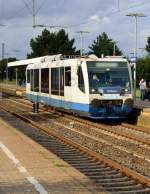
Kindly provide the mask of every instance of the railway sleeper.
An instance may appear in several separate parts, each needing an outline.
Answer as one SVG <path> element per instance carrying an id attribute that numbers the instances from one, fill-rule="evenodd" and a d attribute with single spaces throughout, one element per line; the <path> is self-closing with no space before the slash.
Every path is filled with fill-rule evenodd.
<path id="1" fill-rule="evenodd" d="M 111 174 L 109 175 L 114 174 L 118 174 L 118 172 L 117 171 L 112 169 L 113 170 L 104 170 L 96 172 L 97 171 L 93 172 L 86 172 L 85 174 L 89 176 L 95 176 L 104 175 L 102 174 L 107 175 Z"/>
<path id="2" fill-rule="evenodd" d="M 95 165 L 97 164 L 93 161 L 87 161 L 89 160 L 85 161 L 79 161 L 81 160 L 76 161 L 72 160 L 74 161 L 69 160 L 71 161 L 66 161 L 72 165 L 78 165 L 78 166 L 82 164 L 83 165 L 87 167 L 87 166 L 91 165 Z"/>
<path id="3" fill-rule="evenodd" d="M 105 175 L 98 174 L 100 175 L 96 175 L 92 174 L 94 175 L 90 175 L 84 174 L 87 176 L 91 179 L 95 181 L 96 183 L 100 183 L 101 185 L 101 181 L 104 180 L 105 180 L 106 175 L 105 177 Z M 110 178 L 108 178 L 107 176 L 106 180 L 108 179 L 112 179 Z M 109 175 L 108 174 L 108 176 L 109 176 Z M 105 182 L 106 181 L 104 181 L 104 182 Z"/>
<path id="4" fill-rule="evenodd" d="M 145 189 L 133 191 L 117 191 L 111 193 L 113 194 L 150 194 L 150 189 L 149 188 L 145 188 Z"/>
<path id="5" fill-rule="evenodd" d="M 94 172 L 92 173 L 97 172 L 101 172 L 111 170 L 113 169 L 110 167 L 104 166 L 106 167 L 97 166 L 99 167 L 93 169 L 93 168 L 86 169 L 88 168 L 86 168 L 81 171 L 87 173 L 91 173 Z"/>
<path id="6" fill-rule="evenodd" d="M 121 182 L 129 181 L 131 180 L 127 177 L 124 177 L 120 178 L 116 178 L 108 179 L 110 178 L 106 179 L 100 179 L 96 180 L 97 184 L 106 183 L 114 183 L 118 182 L 116 183 Z"/>
<path id="7" fill-rule="evenodd" d="M 63 153 L 61 154 L 66 153 L 71 153 L 75 150 L 70 150 L 70 148 L 60 146 L 46 145 L 45 146 L 45 147 L 49 147 L 49 149 L 53 150 L 58 153 Z"/>
<path id="8" fill-rule="evenodd" d="M 74 157 L 80 157 L 89 158 L 85 155 L 80 155 L 77 153 L 59 153 L 59 156 L 69 157 L 67 158 L 72 157 L 76 156 Z"/>
<path id="9" fill-rule="evenodd" d="M 86 167 L 83 165 L 84 166 L 79 166 L 78 169 L 84 172 L 84 169 L 86 171 L 92 169 L 90 170 L 95 170 L 103 168 L 104 168 L 108 167 L 104 164 L 95 164 L 94 166 L 90 166 Z"/>
<path id="10" fill-rule="evenodd" d="M 67 149 L 65 145 L 61 145 L 58 143 L 54 144 L 54 143 L 49 141 L 47 142 L 42 141 L 38 141 L 39 143 L 45 146 L 48 146 L 52 148 L 63 150 Z"/>
<path id="11" fill-rule="evenodd" d="M 84 155 L 74 152 L 70 151 L 72 152 L 68 152 L 62 153 L 64 152 L 57 153 L 60 155 L 68 157 L 79 156 L 80 157 L 89 158 L 85 155 Z"/>
<path id="12" fill-rule="evenodd" d="M 72 151 L 77 151 L 75 150 L 70 150 L 70 148 L 63 146 L 65 147 L 60 146 L 54 147 L 56 146 L 51 145 L 53 146 L 50 146 L 51 148 L 56 150 L 57 152 L 64 153 L 72 153 Z"/>
<path id="13" fill-rule="evenodd" d="M 112 179 L 121 178 L 124 176 L 122 174 L 118 172 L 117 174 L 107 174 L 99 175 L 99 179 Z M 100 180 L 95 180 L 97 182 Z"/>
<path id="14" fill-rule="evenodd" d="M 75 158 L 74 161 L 75 159 L 78 160 L 76 159 L 80 160 L 78 159 L 84 160 L 88 160 L 86 159 L 88 158 L 77 155 L 72 155 L 70 156 L 66 155 L 68 156 L 59 154 L 57 155 L 61 157 L 65 160 L 69 160 Z"/>
<path id="15" fill-rule="evenodd" d="M 67 158 L 66 156 L 66 158 L 62 156 L 62 158 L 69 162 L 78 162 L 76 163 L 85 162 L 93 162 L 95 161 L 87 158 L 80 157 L 72 158 Z"/>
<path id="16" fill-rule="evenodd" d="M 85 169 L 96 167 L 96 169 L 99 164 L 95 163 L 85 163 L 87 164 L 82 163 L 78 164 L 76 163 L 72 163 L 71 165 L 79 169 L 83 168 L 87 168 Z"/>
<path id="17" fill-rule="evenodd" d="M 134 191 L 135 193 L 136 190 L 140 190 L 138 191 L 143 190 L 143 185 L 139 184 L 138 184 L 134 185 L 122 186 L 115 186 L 117 187 L 113 186 L 115 187 L 109 186 L 103 186 L 103 188 L 104 188 L 108 191 Z"/>
<path id="18" fill-rule="evenodd" d="M 113 182 L 107 183 L 109 182 L 103 183 L 99 183 L 97 184 L 103 187 L 107 187 L 109 186 L 113 187 L 117 187 L 122 186 L 120 187 L 125 186 L 135 186 L 135 184 L 136 184 L 134 180 L 128 180 L 130 181 L 117 182 Z"/>
<path id="19" fill-rule="evenodd" d="M 49 139 L 45 138 L 42 136 L 35 136 L 36 140 L 40 143 L 47 143 L 45 144 L 50 143 L 51 144 L 52 142 L 54 146 L 55 142 L 56 141 Z M 59 144 L 57 143 L 56 143 L 57 145 Z"/>
<path id="20" fill-rule="evenodd" d="M 55 152 L 59 153 L 58 154 L 63 156 L 65 154 L 69 156 L 76 156 L 74 155 L 79 156 L 79 154 L 78 153 L 74 153 L 70 150 L 66 150 L 62 151 L 55 150 Z M 85 156 L 84 154 L 83 156 Z"/>

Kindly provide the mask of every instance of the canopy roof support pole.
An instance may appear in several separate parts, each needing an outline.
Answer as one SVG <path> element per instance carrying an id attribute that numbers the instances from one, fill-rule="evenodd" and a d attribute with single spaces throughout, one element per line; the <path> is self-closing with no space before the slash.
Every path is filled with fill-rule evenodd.
<path id="1" fill-rule="evenodd" d="M 18 84 L 18 68 L 14 69 L 16 70 L 16 87 Z"/>

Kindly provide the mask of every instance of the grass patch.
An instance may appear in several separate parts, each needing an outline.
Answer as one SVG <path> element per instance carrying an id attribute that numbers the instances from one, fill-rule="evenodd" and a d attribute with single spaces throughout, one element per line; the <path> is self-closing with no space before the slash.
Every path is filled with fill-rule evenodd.
<path id="1" fill-rule="evenodd" d="M 140 95 L 140 90 L 138 88 L 136 91 L 136 97 L 139 98 L 140 98 L 141 94 Z"/>
<path id="2" fill-rule="evenodd" d="M 0 80 L 0 83 L 3 83 L 7 84 L 5 83 L 10 84 L 16 84 L 16 80 L 14 79 L 10 81 L 10 80 L 3 79 L 5 80 Z"/>

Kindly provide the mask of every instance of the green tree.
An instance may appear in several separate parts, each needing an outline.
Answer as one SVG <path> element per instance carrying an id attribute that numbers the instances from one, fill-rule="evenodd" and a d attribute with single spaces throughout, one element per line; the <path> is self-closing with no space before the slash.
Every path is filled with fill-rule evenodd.
<path id="1" fill-rule="evenodd" d="M 69 40 L 68 34 L 62 29 L 60 31 L 56 32 L 51 32 L 46 29 L 45 29 L 41 32 L 43 33 L 34 39 L 31 39 L 30 44 L 32 51 L 31 53 L 27 55 L 27 58 L 31 58 L 38 57 L 46 55 L 62 54 L 67 55 L 71 55 L 79 53 L 76 51 L 76 47 L 72 46 L 74 45 L 74 39 Z"/>
<path id="2" fill-rule="evenodd" d="M 9 59 L 3 58 L 5 59 L 0 60 L 0 80 L 6 79 L 6 75 L 7 63 L 8 62 L 16 61 L 16 58 L 7 58 Z M 14 74 L 14 70 L 11 68 L 10 67 L 8 73 L 9 71 L 9 77 L 11 80 Z"/>
<path id="3" fill-rule="evenodd" d="M 138 59 L 137 64 L 137 85 L 139 81 L 142 77 L 143 78 L 148 82 L 150 82 L 150 57 L 144 57 L 146 58 L 142 58 Z"/>
<path id="4" fill-rule="evenodd" d="M 150 53 L 150 37 L 148 37 L 147 40 L 146 48 L 145 48 L 149 55 Z"/>
<path id="5" fill-rule="evenodd" d="M 114 43 L 115 45 L 115 55 L 122 55 L 122 53 L 119 49 L 115 42 L 116 41 L 114 41 L 108 37 L 108 36 L 104 31 L 102 34 L 98 36 L 96 40 L 94 40 L 92 46 L 89 46 L 90 50 L 90 53 L 94 54 L 99 57 L 101 57 L 102 54 L 104 54 L 104 56 L 112 56 L 114 53 Z"/>

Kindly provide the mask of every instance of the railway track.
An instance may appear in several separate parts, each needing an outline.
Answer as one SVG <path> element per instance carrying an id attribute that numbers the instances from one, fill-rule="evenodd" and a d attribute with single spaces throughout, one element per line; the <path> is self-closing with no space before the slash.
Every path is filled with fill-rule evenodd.
<path id="1" fill-rule="evenodd" d="M 74 123 L 69 119 L 61 115 L 53 114 L 48 112 L 46 115 L 44 111 L 41 111 L 44 113 L 37 115 L 31 114 L 26 116 L 31 119 L 37 122 L 41 125 L 48 128 L 51 130 L 55 131 L 56 133 L 73 140 L 74 141 L 79 143 L 96 152 L 104 155 L 109 158 L 122 164 L 144 175 L 145 176 L 150 176 L 150 149 L 149 144 L 144 144 L 140 142 L 136 141 L 131 141 L 131 139 L 125 138 L 120 135 L 119 136 L 115 134 L 102 130 L 99 128 L 94 128 L 89 125 L 90 124 L 81 125 L 81 122 Z M 31 107 L 29 103 L 27 102 L 28 111 L 31 111 Z M 15 101 L 16 105 L 15 106 L 22 103 L 19 102 L 19 103 Z M 12 105 L 13 100 L 9 105 L 9 106 L 13 106 Z M 25 103 L 22 105 L 26 107 L 26 104 Z"/>
<path id="2" fill-rule="evenodd" d="M 124 123 L 120 125 L 112 125 L 114 126 L 98 123 L 96 123 L 80 118 L 60 112 L 55 112 L 55 114 L 61 116 L 66 119 L 69 121 L 67 122 L 72 122 L 72 125 L 78 125 L 79 129 L 80 128 L 79 125 L 81 125 L 88 128 L 93 128 L 93 130 L 98 130 L 104 133 L 121 138 L 129 140 L 132 142 L 135 142 L 141 145 L 144 145 L 148 147 L 150 146 L 150 129 L 142 127 L 140 127 Z M 31 108 L 31 104 L 29 102 L 25 101 L 25 103 L 23 102 L 14 101 L 17 103 L 24 103 L 24 106 Z M 54 113 L 54 111 L 48 110 L 50 111 L 46 113 Z M 47 110 L 46 109 L 42 107 L 41 110 L 43 111 Z"/>
<path id="3" fill-rule="evenodd" d="M 7 119 L 10 123 L 14 125 L 22 132 L 49 150 L 53 152 L 68 163 L 76 168 L 86 175 L 95 182 L 96 190 L 102 190 L 102 188 L 110 193 L 114 194 L 137 193 L 150 193 L 149 183 L 145 178 L 140 175 L 136 174 L 136 180 L 138 176 L 140 177 L 140 182 L 133 180 L 133 172 L 114 163 L 109 160 L 99 156 L 87 149 L 82 147 L 79 145 L 65 138 L 60 137 L 53 133 L 48 131 L 45 129 L 40 127 L 41 132 L 36 123 L 15 113 L 15 116 L 21 118 L 35 127 L 33 128 L 24 126 L 23 128 L 19 120 L 20 126 L 16 125 L 16 119 L 14 122 L 14 117 L 5 115 L 1 111 L 1 117 Z M 128 172 L 132 178 L 124 175 Z"/>
<path id="4" fill-rule="evenodd" d="M 16 116 L 29 123 L 37 129 L 43 130 L 42 131 L 36 130 L 26 130 L 26 127 L 23 131 L 24 133 L 55 153 L 70 164 L 75 167 L 94 181 L 97 188 L 101 188 L 102 187 L 109 192 L 114 194 L 137 193 L 150 193 L 150 179 L 139 174 L 117 163 L 105 158 L 105 157 L 90 150 L 70 140 L 70 138 L 63 137 L 57 134 L 55 130 L 51 131 L 46 127 L 40 124 L 32 120 L 32 115 L 27 115 L 25 109 L 21 114 L 21 110 L 14 111 L 9 109 L 6 105 L 4 110 Z M 41 117 L 37 117 L 38 119 Z M 44 139 L 43 137 L 44 134 Z"/>

